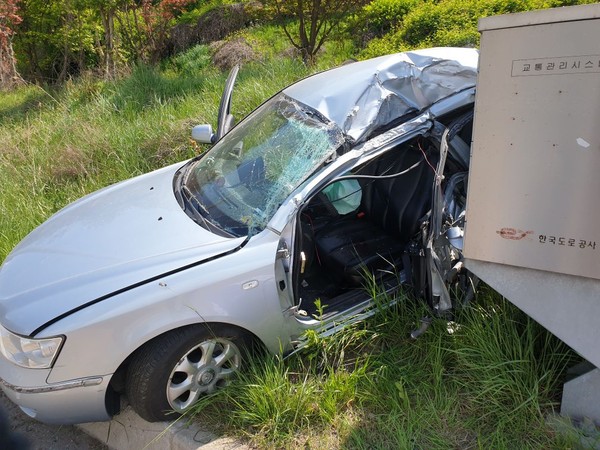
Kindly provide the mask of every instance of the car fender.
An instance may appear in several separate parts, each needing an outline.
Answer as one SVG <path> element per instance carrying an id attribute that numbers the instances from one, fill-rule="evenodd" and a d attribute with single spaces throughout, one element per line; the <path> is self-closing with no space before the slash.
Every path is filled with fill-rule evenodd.
<path id="1" fill-rule="evenodd" d="M 279 236 L 268 229 L 253 238 L 240 251 L 141 286 L 110 298 L 77 312 L 50 326 L 42 332 L 44 336 L 63 334 L 67 337 L 47 382 L 55 382 L 92 375 L 112 374 L 126 358 L 142 345 L 157 336 L 174 329 L 188 325 L 219 323 L 229 324 L 245 330 L 257 337 L 271 352 L 278 352 L 288 346 L 290 333 L 283 315 L 274 274 L 275 257 Z"/>

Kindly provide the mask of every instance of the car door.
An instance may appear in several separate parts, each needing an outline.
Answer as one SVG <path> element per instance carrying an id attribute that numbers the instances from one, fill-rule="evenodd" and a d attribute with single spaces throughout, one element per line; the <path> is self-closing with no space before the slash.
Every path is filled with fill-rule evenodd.
<path id="1" fill-rule="evenodd" d="M 231 70 L 226 81 L 223 93 L 220 102 L 218 117 L 218 124 L 217 131 L 215 135 L 215 141 L 219 140 L 234 126 L 234 117 L 231 113 L 231 104 L 233 91 L 239 70 L 239 65 L 235 65 Z"/>
<path id="2" fill-rule="evenodd" d="M 217 127 L 216 135 L 210 124 L 203 124 L 197 125 L 192 128 L 192 138 L 199 143 L 208 144 L 214 144 L 223 138 L 230 130 L 233 126 L 235 121 L 234 117 L 231 113 L 231 103 L 233 90 L 239 70 L 239 66 L 235 65 L 231 70 L 226 81 L 224 89 L 221 98 L 218 112 Z"/>

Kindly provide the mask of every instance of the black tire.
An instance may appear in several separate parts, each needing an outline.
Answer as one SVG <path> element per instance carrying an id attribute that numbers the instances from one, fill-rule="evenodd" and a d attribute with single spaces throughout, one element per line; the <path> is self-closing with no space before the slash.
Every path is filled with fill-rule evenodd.
<path id="1" fill-rule="evenodd" d="M 129 401 L 135 411 L 144 419 L 150 422 L 172 420 L 187 410 L 200 398 L 207 393 L 211 393 L 225 384 L 232 375 L 239 370 L 245 350 L 249 342 L 238 330 L 231 328 L 209 328 L 205 326 L 190 326 L 171 331 L 152 340 L 140 348 L 132 357 L 127 371 L 126 392 Z"/>

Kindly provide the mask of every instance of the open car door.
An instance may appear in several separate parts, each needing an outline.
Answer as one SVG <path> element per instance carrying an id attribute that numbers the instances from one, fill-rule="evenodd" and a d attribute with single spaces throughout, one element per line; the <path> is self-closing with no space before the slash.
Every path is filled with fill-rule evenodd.
<path id="1" fill-rule="evenodd" d="M 233 90 L 239 71 L 239 65 L 237 65 L 232 68 L 226 81 L 224 91 L 221 98 L 218 115 L 218 126 L 215 138 L 215 142 L 219 141 L 232 127 L 234 123 L 234 117 L 231 113 L 231 101 Z"/>
<path id="2" fill-rule="evenodd" d="M 218 126 L 216 134 L 213 133 L 213 127 L 209 124 L 203 124 L 194 126 L 192 130 L 192 138 L 200 143 L 209 144 L 213 144 L 220 140 L 232 127 L 234 123 L 234 118 L 230 111 L 233 88 L 239 71 L 239 66 L 235 65 L 231 70 L 226 82 L 224 91 L 221 98 L 218 116 Z"/>

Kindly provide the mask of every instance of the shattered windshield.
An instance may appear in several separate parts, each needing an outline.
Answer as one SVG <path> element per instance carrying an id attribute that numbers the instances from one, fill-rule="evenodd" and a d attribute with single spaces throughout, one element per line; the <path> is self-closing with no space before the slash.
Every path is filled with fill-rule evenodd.
<path id="1" fill-rule="evenodd" d="M 324 162 L 336 154 L 336 150 L 343 144 L 343 136 L 337 126 L 327 122 L 313 111 L 281 93 L 264 104 L 231 131 L 206 154 L 188 167 L 181 188 L 181 193 L 187 204 L 186 211 L 191 215 L 190 208 L 208 228 L 215 227 L 232 236 L 252 235 L 263 230 L 283 201 Z"/>

